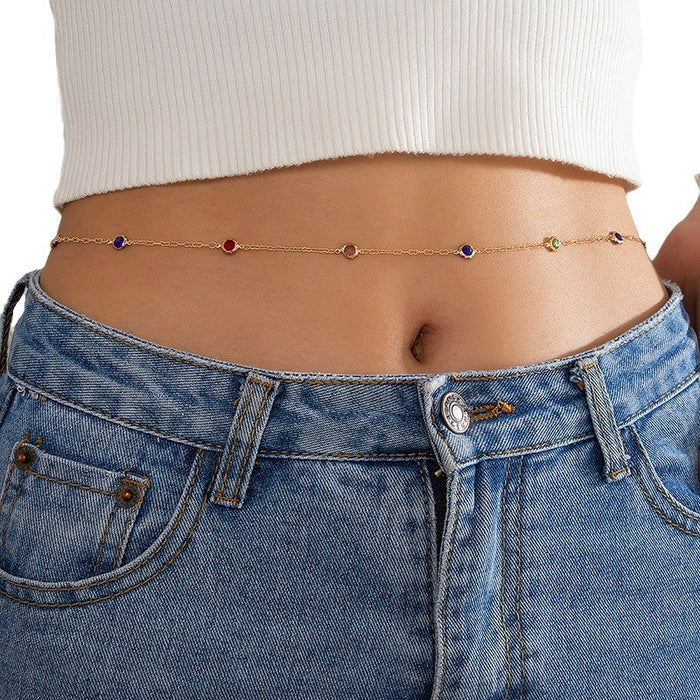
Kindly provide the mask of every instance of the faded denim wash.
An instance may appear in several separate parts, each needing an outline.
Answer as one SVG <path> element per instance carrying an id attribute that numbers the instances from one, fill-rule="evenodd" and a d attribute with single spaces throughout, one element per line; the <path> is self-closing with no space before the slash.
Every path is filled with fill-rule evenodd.
<path id="1" fill-rule="evenodd" d="M 559 700 L 563 698 L 697 700 L 700 696 L 700 488 L 696 458 L 700 443 L 700 350 L 675 282 L 663 280 L 670 297 L 661 309 L 614 339 L 577 355 L 508 369 L 431 374 L 360 375 L 277 371 L 220 361 L 153 343 L 86 317 L 47 296 L 34 269 L 17 280 L 3 311 L 0 342 L 0 698 L 175 699 Z M 464 432 L 454 432 L 441 409 L 448 391 L 466 403 L 471 421 Z M 26 290 L 24 310 L 12 327 L 12 310 Z"/>

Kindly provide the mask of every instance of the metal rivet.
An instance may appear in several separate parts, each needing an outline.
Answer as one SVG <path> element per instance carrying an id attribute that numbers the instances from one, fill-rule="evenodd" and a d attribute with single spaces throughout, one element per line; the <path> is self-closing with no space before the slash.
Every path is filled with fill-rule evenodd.
<path id="1" fill-rule="evenodd" d="M 26 444 L 22 444 L 17 447 L 14 458 L 14 465 L 24 470 L 28 469 L 34 461 L 35 456 L 35 452 L 33 448 Z"/>
<path id="2" fill-rule="evenodd" d="M 137 505 L 140 501 L 142 492 L 139 488 L 135 488 L 131 485 L 122 482 L 115 493 L 115 498 L 119 506 L 124 507 L 131 507 Z"/>

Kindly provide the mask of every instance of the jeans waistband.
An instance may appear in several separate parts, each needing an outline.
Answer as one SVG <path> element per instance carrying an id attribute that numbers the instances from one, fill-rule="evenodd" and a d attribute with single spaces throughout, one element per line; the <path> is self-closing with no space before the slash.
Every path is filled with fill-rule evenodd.
<path id="1" fill-rule="evenodd" d="M 242 458 L 263 454 L 283 457 L 397 459 L 437 457 L 446 472 L 483 460 L 549 449 L 596 436 L 604 450 L 607 481 L 627 474 L 619 430 L 655 404 L 699 378 L 700 358 L 697 338 L 681 301 L 683 295 L 677 283 L 663 279 L 670 296 L 661 309 L 613 339 L 589 350 L 549 361 L 490 371 L 466 371 L 426 374 L 346 374 L 273 370 L 222 361 L 159 345 L 84 316 L 48 296 L 39 285 L 39 270 L 32 270 L 18 279 L 5 305 L 0 325 L 0 374 L 6 373 L 15 383 L 53 399 L 135 429 L 210 449 L 225 450 L 238 443 Z M 453 432 L 440 409 L 445 393 L 457 392 L 467 405 L 471 421 L 465 433 Z M 8 342 L 13 308 L 27 288 L 25 306 Z"/>

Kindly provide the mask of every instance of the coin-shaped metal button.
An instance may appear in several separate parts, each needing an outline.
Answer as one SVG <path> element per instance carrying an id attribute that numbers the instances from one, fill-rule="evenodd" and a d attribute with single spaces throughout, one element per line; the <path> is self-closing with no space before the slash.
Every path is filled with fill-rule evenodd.
<path id="1" fill-rule="evenodd" d="M 467 429 L 470 422 L 467 404 L 461 395 L 456 392 L 448 392 L 442 397 L 440 405 L 442 417 L 449 429 L 456 433 L 464 433 Z"/>

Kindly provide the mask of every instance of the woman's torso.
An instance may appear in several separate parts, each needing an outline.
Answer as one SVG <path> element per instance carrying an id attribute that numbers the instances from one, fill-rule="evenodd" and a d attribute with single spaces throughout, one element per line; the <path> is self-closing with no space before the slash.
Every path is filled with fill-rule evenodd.
<path id="1" fill-rule="evenodd" d="M 469 261 L 455 255 L 359 255 L 354 259 L 318 253 L 240 250 L 230 255 L 207 248 L 131 246 L 119 251 L 103 245 L 62 242 L 51 250 L 40 275 L 40 285 L 51 297 L 87 316 L 156 343 L 215 358 L 268 369 L 315 372 L 364 373 L 403 373 L 495 369 L 553 359 L 595 346 L 621 333 L 659 308 L 668 297 L 642 244 L 627 240 L 622 246 L 603 242 L 563 247 L 554 252 L 543 249 L 477 254 Z M 59 235 L 113 238 L 118 233 L 137 239 L 222 241 L 336 248 L 351 242 L 363 248 L 412 249 L 504 246 L 542 241 L 549 234 L 565 239 L 602 235 L 612 230 L 638 236 L 621 181 L 559 162 L 488 155 L 442 156 L 398 152 L 314 162 L 228 178 L 179 182 L 108 192 L 66 203 L 58 229 Z"/>

